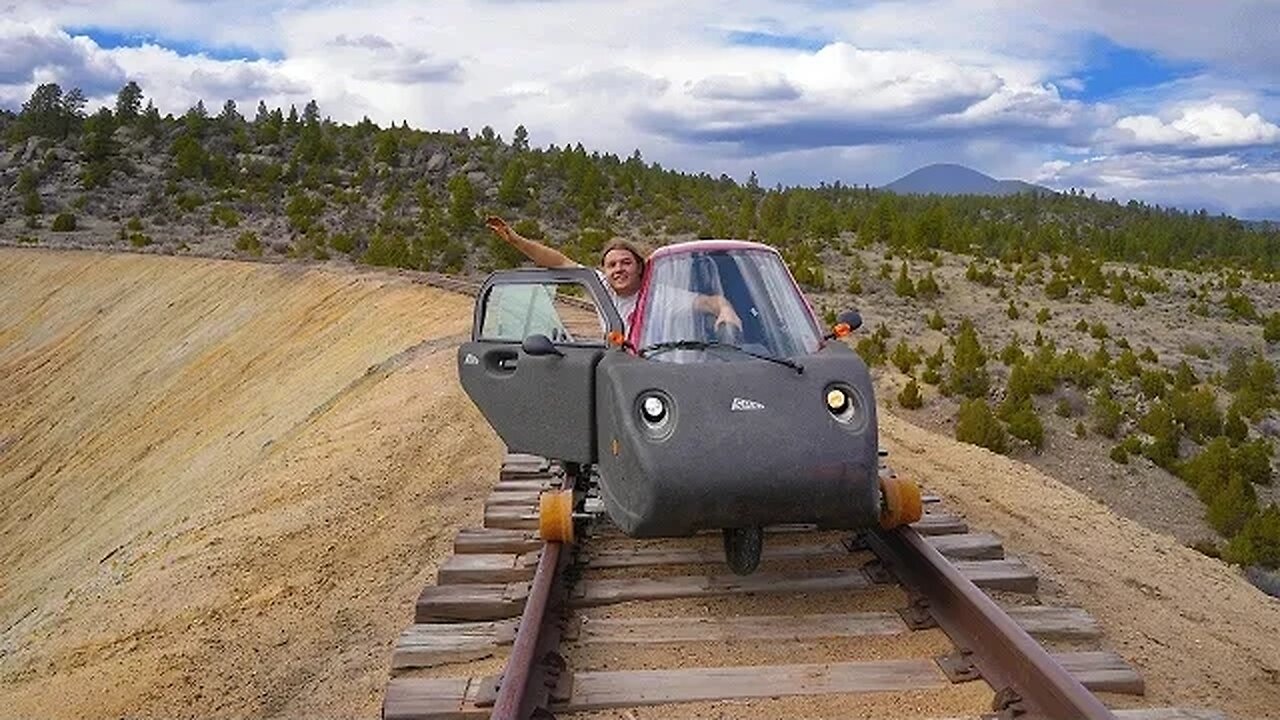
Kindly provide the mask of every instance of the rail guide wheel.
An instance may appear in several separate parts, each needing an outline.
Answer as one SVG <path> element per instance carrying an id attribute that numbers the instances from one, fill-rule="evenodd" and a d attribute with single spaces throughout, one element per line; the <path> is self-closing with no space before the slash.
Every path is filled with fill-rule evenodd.
<path id="1" fill-rule="evenodd" d="M 880 479 L 882 499 L 880 522 L 882 528 L 887 530 L 920 521 L 923 513 L 923 504 L 919 487 L 914 481 L 895 476 L 887 476 Z"/>
<path id="2" fill-rule="evenodd" d="M 546 490 L 539 496 L 539 534 L 543 541 L 550 542 L 572 543 L 574 539 L 573 517 L 574 495 L 573 490 Z"/>

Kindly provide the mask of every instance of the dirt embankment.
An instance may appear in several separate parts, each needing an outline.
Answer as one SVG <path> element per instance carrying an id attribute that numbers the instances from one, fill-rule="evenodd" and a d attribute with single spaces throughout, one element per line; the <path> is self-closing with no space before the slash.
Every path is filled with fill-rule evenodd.
<path id="1" fill-rule="evenodd" d="M 0 249 L 0 512 L 0 717 L 117 717 L 376 716 L 392 640 L 411 617 L 411 602 L 452 540 L 451 527 L 478 520 L 481 492 L 496 471 L 501 448 L 456 384 L 451 348 L 468 328 L 470 300 L 384 274 L 343 273 L 216 261 Z"/>
<path id="2" fill-rule="evenodd" d="M 497 469 L 501 446 L 457 385 L 452 349 L 469 325 L 471 301 L 387 274 L 183 259 L 0 249 L 0 498 L 0 717 L 377 717 L 392 641 L 409 620 L 412 599 L 448 551 L 454 528 L 479 522 L 482 497 Z M 1050 600 L 1080 603 L 1100 620 L 1118 650 L 1142 669 L 1149 683 L 1149 704 L 1213 705 L 1236 718 L 1280 717 L 1280 603 L 1261 594 L 1229 568 L 1124 518 L 1028 466 L 914 427 L 882 411 L 882 434 L 895 468 L 920 480 L 981 527 L 1002 533 L 1009 549 L 1041 568 Z"/>

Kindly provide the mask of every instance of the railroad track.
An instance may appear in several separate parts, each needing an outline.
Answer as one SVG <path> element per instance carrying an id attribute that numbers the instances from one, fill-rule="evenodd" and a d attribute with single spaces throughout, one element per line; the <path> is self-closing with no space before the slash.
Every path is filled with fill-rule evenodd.
<path id="1" fill-rule="evenodd" d="M 1080 608 L 1042 606 L 1035 601 L 1038 579 L 1024 563 L 1006 556 L 996 535 L 974 531 L 930 496 L 921 522 L 893 533 L 820 531 L 804 526 L 773 527 L 758 573 L 739 578 L 723 567 L 719 533 L 677 539 L 637 540 L 623 536 L 600 515 L 574 546 L 540 542 L 537 533 L 538 496 L 544 489 L 573 486 L 578 479 L 536 457 L 509 455 L 485 506 L 484 527 L 459 531 L 453 552 L 417 600 L 414 622 L 397 641 L 382 714 L 390 719 L 605 717 L 628 718 L 738 717 L 1011 718 L 1122 718 L 1126 720 L 1211 720 L 1225 717 L 1212 709 L 1141 708 L 1144 686 L 1140 673 L 1115 653 L 1100 648 L 1103 639 L 1097 623 Z"/>

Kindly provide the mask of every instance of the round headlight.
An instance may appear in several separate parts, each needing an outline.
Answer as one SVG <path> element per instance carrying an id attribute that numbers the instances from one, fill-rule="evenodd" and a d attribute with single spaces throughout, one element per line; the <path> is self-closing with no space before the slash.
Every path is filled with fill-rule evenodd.
<path id="1" fill-rule="evenodd" d="M 642 402 L 641 407 L 641 413 L 645 420 L 651 423 L 656 424 L 660 423 L 665 418 L 667 410 L 665 404 L 661 398 L 654 395 L 646 397 Z"/>
<path id="2" fill-rule="evenodd" d="M 841 388 L 833 388 L 828 391 L 826 398 L 827 408 L 834 414 L 839 414 L 845 411 L 849 404 L 849 397 Z"/>
<path id="3" fill-rule="evenodd" d="M 843 384 L 828 386 L 825 396 L 826 408 L 835 420 L 847 425 L 853 423 L 858 417 L 857 399 L 851 389 Z"/>

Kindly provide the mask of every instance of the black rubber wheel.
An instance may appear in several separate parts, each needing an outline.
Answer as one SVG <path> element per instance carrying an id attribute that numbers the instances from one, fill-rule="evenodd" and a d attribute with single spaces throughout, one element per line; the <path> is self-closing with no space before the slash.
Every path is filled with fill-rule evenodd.
<path id="1" fill-rule="evenodd" d="M 758 566 L 760 561 L 763 543 L 763 528 L 759 526 L 742 528 L 723 528 L 723 539 L 726 561 L 732 571 L 738 575 L 748 575 L 754 572 Z"/>

